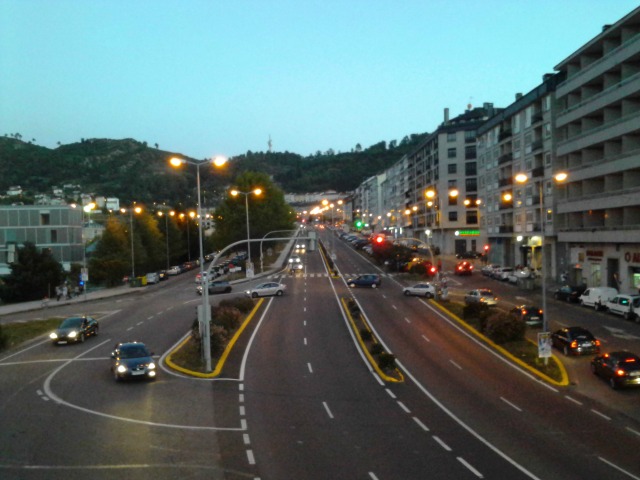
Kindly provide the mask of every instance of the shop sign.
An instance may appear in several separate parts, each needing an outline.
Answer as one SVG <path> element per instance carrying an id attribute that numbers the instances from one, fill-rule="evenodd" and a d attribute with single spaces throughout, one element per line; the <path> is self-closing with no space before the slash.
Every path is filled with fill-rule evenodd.
<path id="1" fill-rule="evenodd" d="M 640 252 L 626 252 L 624 256 L 625 261 L 628 263 L 640 263 Z"/>

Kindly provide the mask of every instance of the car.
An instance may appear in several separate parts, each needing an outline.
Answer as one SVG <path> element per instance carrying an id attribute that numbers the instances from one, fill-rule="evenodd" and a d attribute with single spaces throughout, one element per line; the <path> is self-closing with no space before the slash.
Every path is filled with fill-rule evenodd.
<path id="1" fill-rule="evenodd" d="M 168 278 L 167 270 L 161 270 L 158 272 L 159 280 L 162 281 L 167 280 Z"/>
<path id="2" fill-rule="evenodd" d="M 223 293 L 229 293 L 233 290 L 231 284 L 227 281 L 210 281 L 208 287 L 208 294 Z M 202 285 L 198 285 L 196 288 L 197 294 L 202 295 L 203 288 Z"/>
<path id="3" fill-rule="evenodd" d="M 611 313 L 623 316 L 627 320 L 632 320 L 639 321 L 638 312 L 640 312 L 640 295 L 623 295 L 618 295 L 605 303 L 606 309 Z"/>
<path id="4" fill-rule="evenodd" d="M 640 386 L 640 357 L 632 353 L 624 351 L 617 351 L 599 355 L 593 358 L 591 362 L 591 369 L 593 373 L 607 380 L 612 389 L 617 389 L 621 387 L 636 386 Z"/>
<path id="5" fill-rule="evenodd" d="M 469 251 L 465 252 L 459 253 L 456 254 L 456 258 L 461 259 L 475 259 L 482 258 L 483 254 L 479 252 L 473 251 Z"/>
<path id="6" fill-rule="evenodd" d="M 415 285 L 403 288 L 403 292 L 405 296 L 423 296 L 427 298 L 432 298 L 436 296 L 436 288 L 433 284 L 429 283 L 417 283 Z"/>
<path id="7" fill-rule="evenodd" d="M 466 261 L 462 261 L 457 263 L 454 270 L 454 274 L 457 275 L 472 275 L 474 267 L 473 266 L 470 262 Z"/>
<path id="8" fill-rule="evenodd" d="M 507 281 L 509 276 L 515 271 L 512 267 L 499 267 L 497 268 L 492 270 L 490 277 L 501 281 Z"/>
<path id="9" fill-rule="evenodd" d="M 601 342 L 594 337 L 592 333 L 583 327 L 575 326 L 560 329 L 551 334 L 551 345 L 563 351 L 564 355 L 572 355 L 595 354 L 600 353 L 600 348 Z"/>
<path id="10" fill-rule="evenodd" d="M 155 381 L 157 369 L 152 357 L 153 353 L 148 350 L 144 343 L 134 341 L 132 342 L 124 342 L 116 344 L 111 354 L 111 371 L 116 381 L 120 381 L 124 379 L 143 378 Z"/>
<path id="11" fill-rule="evenodd" d="M 282 296 L 286 289 L 286 285 L 276 282 L 268 282 L 257 285 L 253 289 L 246 291 L 246 294 L 251 297 L 254 298 L 266 296 Z"/>
<path id="12" fill-rule="evenodd" d="M 206 280 L 208 276 L 208 274 L 205 270 L 205 272 L 198 272 L 195 277 L 195 282 L 196 284 L 200 284 L 203 283 L 202 278 L 204 274 L 204 279 Z"/>
<path id="13" fill-rule="evenodd" d="M 305 244 L 301 243 L 297 243 L 295 247 L 295 253 L 298 254 L 303 254 L 306 252 L 306 248 Z"/>
<path id="14" fill-rule="evenodd" d="M 540 307 L 531 305 L 521 305 L 512 309 L 510 313 L 517 317 L 518 319 L 523 321 L 529 326 L 542 326 L 544 321 L 544 315 L 543 311 Z"/>
<path id="15" fill-rule="evenodd" d="M 52 332 L 49 336 L 54 345 L 80 342 L 81 343 L 85 341 L 86 337 L 99 335 L 99 324 L 97 320 L 92 317 L 86 316 L 75 316 L 73 317 L 69 317 L 63 320 L 56 330 Z"/>
<path id="16" fill-rule="evenodd" d="M 465 304 L 481 303 L 485 304 L 489 306 L 493 306 L 497 305 L 498 297 L 494 295 L 490 289 L 483 288 L 471 290 L 467 293 L 464 298 Z"/>
<path id="17" fill-rule="evenodd" d="M 347 285 L 352 288 L 359 287 L 365 287 L 376 288 L 381 285 L 381 279 L 379 275 L 373 274 L 364 274 L 347 280 Z"/>
<path id="18" fill-rule="evenodd" d="M 501 268 L 501 265 L 497 264 L 488 264 L 483 267 L 482 266 L 481 272 L 483 275 L 491 277 L 492 275 L 493 270 L 500 268 Z"/>
<path id="19" fill-rule="evenodd" d="M 167 275 L 172 276 L 178 275 L 178 274 L 182 273 L 180 266 L 173 266 L 166 270 Z"/>
<path id="20" fill-rule="evenodd" d="M 302 270 L 304 267 L 300 257 L 296 255 L 289 257 L 288 264 L 290 269 L 293 270 Z"/>
<path id="21" fill-rule="evenodd" d="M 149 284 L 155 284 L 159 283 L 160 279 L 160 276 L 158 272 L 151 272 L 146 274 L 146 283 Z"/>
<path id="22" fill-rule="evenodd" d="M 580 296 L 583 294 L 586 289 L 586 285 L 576 286 L 565 285 L 557 289 L 554 293 L 554 299 L 575 303 L 579 303 Z"/>

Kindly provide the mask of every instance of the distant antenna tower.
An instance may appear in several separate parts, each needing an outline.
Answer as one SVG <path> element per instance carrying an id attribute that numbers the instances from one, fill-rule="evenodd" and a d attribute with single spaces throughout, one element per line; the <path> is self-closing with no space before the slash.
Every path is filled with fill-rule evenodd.
<path id="1" fill-rule="evenodd" d="M 469 97 L 468 106 L 467 104 L 467 109 L 470 110 L 472 109 L 472 103 L 473 97 Z"/>
<path id="2" fill-rule="evenodd" d="M 272 140 L 270 135 L 269 134 L 268 147 L 268 151 L 271 152 L 272 152 Z"/>

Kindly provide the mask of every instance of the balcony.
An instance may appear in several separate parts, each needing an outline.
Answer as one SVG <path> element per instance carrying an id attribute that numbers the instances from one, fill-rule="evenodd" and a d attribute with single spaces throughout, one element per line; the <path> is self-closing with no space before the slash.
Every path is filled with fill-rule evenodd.
<path id="1" fill-rule="evenodd" d="M 505 178 L 499 179 L 498 183 L 499 187 L 503 187 L 513 185 L 513 179 L 512 177 L 509 177 Z"/>
<path id="2" fill-rule="evenodd" d="M 531 174 L 533 178 L 537 178 L 544 177 L 544 167 L 539 167 L 532 169 L 532 170 Z"/>
<path id="3" fill-rule="evenodd" d="M 498 159 L 498 164 L 502 164 L 507 163 L 513 161 L 513 153 L 508 153 L 501 155 Z"/>
<path id="4" fill-rule="evenodd" d="M 512 136 L 512 132 L 509 128 L 508 130 L 504 130 L 499 133 L 498 137 L 498 141 L 502 141 Z"/>
<path id="5" fill-rule="evenodd" d="M 543 113 L 541 112 L 537 112 L 532 115 L 532 124 L 538 123 L 542 121 L 543 119 Z"/>
<path id="6" fill-rule="evenodd" d="M 543 141 L 542 139 L 538 139 L 538 140 L 533 141 L 531 145 L 532 151 L 536 151 L 537 150 L 542 149 L 543 145 Z"/>

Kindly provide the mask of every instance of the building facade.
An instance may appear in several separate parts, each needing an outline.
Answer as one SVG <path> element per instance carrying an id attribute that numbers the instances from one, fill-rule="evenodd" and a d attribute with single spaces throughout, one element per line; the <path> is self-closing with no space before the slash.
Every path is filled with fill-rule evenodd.
<path id="1" fill-rule="evenodd" d="M 556 70 L 566 75 L 566 79 L 556 89 L 558 108 L 556 124 L 557 133 L 556 168 L 568 172 L 568 180 L 559 191 L 558 214 L 556 225 L 558 248 L 562 250 L 569 276 L 590 286 L 612 286 L 623 292 L 637 292 L 640 287 L 640 61 L 640 7 L 613 25 L 606 25 L 601 33 L 556 66 Z"/>

